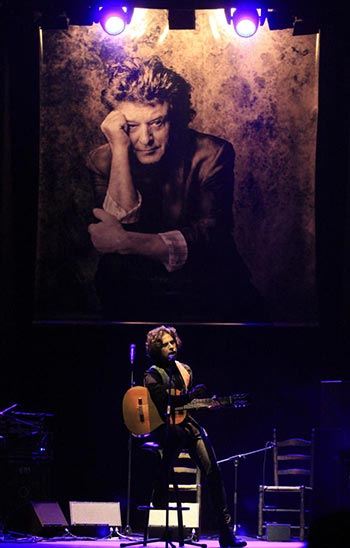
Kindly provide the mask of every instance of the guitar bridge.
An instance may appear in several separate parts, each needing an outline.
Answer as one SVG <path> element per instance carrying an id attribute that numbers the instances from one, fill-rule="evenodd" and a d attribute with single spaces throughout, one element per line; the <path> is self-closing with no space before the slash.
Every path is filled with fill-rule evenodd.
<path id="1" fill-rule="evenodd" d="M 141 422 L 145 422 L 145 418 L 144 416 L 143 409 L 142 398 L 138 398 L 138 410 L 140 421 Z"/>

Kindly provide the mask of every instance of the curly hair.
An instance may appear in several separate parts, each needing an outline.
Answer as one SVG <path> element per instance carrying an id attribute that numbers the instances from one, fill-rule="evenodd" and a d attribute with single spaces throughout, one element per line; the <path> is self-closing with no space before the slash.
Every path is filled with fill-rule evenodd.
<path id="1" fill-rule="evenodd" d="M 165 67 L 158 56 L 152 56 L 148 59 L 143 59 L 136 57 L 127 57 L 107 67 L 108 85 L 101 93 L 101 102 L 111 111 L 117 108 L 119 102 L 128 101 L 140 103 L 147 105 L 157 102 L 162 103 L 167 102 L 169 106 L 169 117 L 178 124 L 186 127 L 193 119 L 196 113 L 191 104 L 191 95 L 192 87 L 185 79 L 170 68 Z"/>
<path id="2" fill-rule="evenodd" d="M 179 337 L 175 328 L 170 326 L 162 325 L 158 327 L 151 330 L 147 333 L 146 344 L 146 351 L 147 355 L 151 358 L 156 358 L 159 356 L 159 352 L 162 345 L 162 336 L 166 333 L 172 336 L 175 341 L 177 346 L 177 350 L 180 350 L 182 343 L 181 339 Z"/>

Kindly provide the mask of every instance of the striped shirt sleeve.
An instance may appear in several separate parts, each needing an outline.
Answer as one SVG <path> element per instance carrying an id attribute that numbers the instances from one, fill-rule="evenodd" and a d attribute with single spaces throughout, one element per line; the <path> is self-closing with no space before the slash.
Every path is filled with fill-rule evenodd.
<path id="1" fill-rule="evenodd" d="M 168 256 L 167 261 L 163 263 L 168 272 L 172 272 L 181 269 L 187 260 L 188 254 L 188 250 L 187 243 L 182 233 L 178 230 L 175 230 L 161 233 L 159 235 L 168 248 Z M 140 209 L 142 202 L 142 196 L 138 191 L 138 202 L 136 206 L 129 211 L 127 211 L 114 201 L 107 190 L 103 205 L 103 209 L 117 218 L 121 222 L 124 224 L 131 224 L 139 221 Z"/>
<path id="2" fill-rule="evenodd" d="M 163 263 L 165 267 L 168 272 L 172 272 L 180 269 L 186 263 L 188 255 L 188 250 L 187 243 L 182 233 L 179 230 L 169 231 L 170 232 L 159 233 L 159 235 L 167 246 L 169 251 L 167 263 Z"/>
<path id="3" fill-rule="evenodd" d="M 124 224 L 129 224 L 137 222 L 139 219 L 140 208 L 142 203 L 142 199 L 141 194 L 137 191 L 138 198 L 138 202 L 135 207 L 128 211 L 127 211 L 112 199 L 107 189 L 107 191 L 103 205 L 103 209 L 107 212 L 114 216 L 121 222 Z"/>

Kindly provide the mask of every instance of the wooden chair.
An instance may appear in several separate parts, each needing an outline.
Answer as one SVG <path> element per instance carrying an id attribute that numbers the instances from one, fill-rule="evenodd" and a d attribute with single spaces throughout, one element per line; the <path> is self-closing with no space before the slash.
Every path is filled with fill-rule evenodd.
<path id="1" fill-rule="evenodd" d="M 258 536 L 262 538 L 266 531 L 268 522 L 275 524 L 289 524 L 292 532 L 296 530 L 296 537 L 304 541 L 308 527 L 308 517 L 311 506 L 311 495 L 313 487 L 314 436 L 314 431 L 312 431 L 310 439 L 293 438 L 278 440 L 276 429 L 273 429 L 273 485 L 259 485 L 258 517 Z"/>

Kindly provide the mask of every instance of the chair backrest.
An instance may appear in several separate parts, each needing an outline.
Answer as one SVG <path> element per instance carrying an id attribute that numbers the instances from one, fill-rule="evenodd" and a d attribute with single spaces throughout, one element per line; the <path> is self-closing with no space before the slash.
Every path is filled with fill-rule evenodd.
<path id="1" fill-rule="evenodd" d="M 182 492 L 186 491 L 188 493 L 192 491 L 195 494 L 194 499 L 196 502 L 200 502 L 201 494 L 201 476 L 199 468 L 196 464 L 191 458 L 189 454 L 186 450 L 182 450 L 178 456 L 175 464 L 173 469 L 176 476 L 177 483 L 178 483 Z"/>
<path id="2" fill-rule="evenodd" d="M 277 430 L 274 428 L 273 435 L 273 444 L 274 442 L 273 453 L 274 485 L 298 485 L 313 486 L 313 471 L 314 449 L 314 431 L 311 432 L 310 439 L 295 438 L 291 438 L 280 440 L 277 435 Z"/>
<path id="3" fill-rule="evenodd" d="M 192 459 L 187 451 L 183 449 L 172 464 L 172 473 L 170 477 L 169 490 L 169 506 L 177 506 L 178 501 L 189 510 L 184 512 L 182 517 L 184 527 L 193 531 L 200 528 L 201 485 L 200 482 L 200 471 L 196 464 Z M 150 512 L 148 526 L 164 527 L 166 523 L 166 511 L 159 509 L 152 509 Z M 176 527 L 178 524 L 178 516 L 176 512 L 170 512 L 168 518 L 170 527 Z"/>

